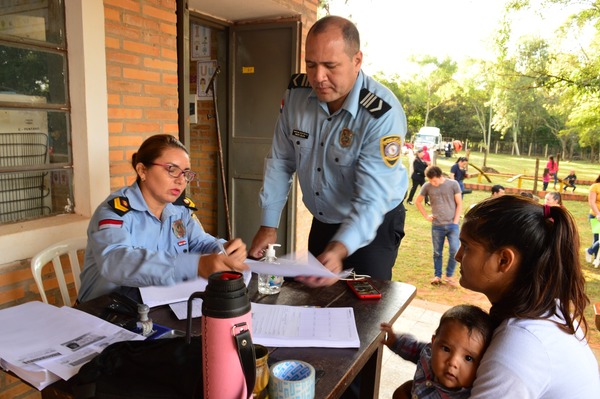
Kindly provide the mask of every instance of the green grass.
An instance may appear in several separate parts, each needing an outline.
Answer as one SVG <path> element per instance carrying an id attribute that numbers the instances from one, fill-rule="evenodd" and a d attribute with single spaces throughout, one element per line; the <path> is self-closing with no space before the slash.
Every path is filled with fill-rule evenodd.
<path id="1" fill-rule="evenodd" d="M 415 206 L 406 205 L 408 211 L 405 226 L 406 235 L 402 242 L 392 279 L 417 286 L 417 298 L 427 301 L 447 305 L 453 305 L 461 303 L 472 303 L 488 309 L 490 305 L 485 296 L 460 287 L 452 288 L 445 286 L 435 287 L 430 284 L 433 272 L 431 233 L 430 223 L 424 219 Z M 591 244 L 592 235 L 587 216 L 589 209 L 587 201 L 564 201 L 565 207 L 573 214 L 578 226 L 581 240 L 580 257 L 586 281 L 586 291 L 592 304 L 600 301 L 600 268 L 596 269 L 586 262 L 584 251 Z M 533 176 L 535 168 L 535 158 L 509 156 L 492 154 L 488 156 L 487 166 L 492 167 L 501 173 L 514 174 L 523 173 Z M 578 179 L 594 181 L 600 173 L 600 166 L 576 162 L 570 163 L 560 162 L 559 177 L 565 177 L 571 169 L 575 169 Z M 586 311 L 586 318 L 589 324 L 589 343 L 600 354 L 600 333 L 594 326 L 594 313 L 591 304 Z M 489 196 L 489 191 L 475 191 L 464 196 L 463 210 Z M 455 159 L 440 158 L 437 162 L 444 172 L 448 172 Z M 484 182 L 490 186 L 494 184 L 501 184 L 507 187 L 517 187 L 506 181 L 506 177 L 493 176 L 492 183 Z M 483 154 L 472 152 L 469 158 L 476 166 L 482 167 Z M 576 193 L 585 194 L 586 200 L 589 186 L 578 185 Z M 533 182 L 524 182 L 524 189 L 532 190 Z M 444 258 L 444 267 L 448 256 L 446 243 Z M 540 162 L 544 168 L 546 161 L 544 157 Z M 477 179 L 467 179 L 467 183 L 471 182 L 475 183 Z M 541 190 L 541 182 L 537 189 Z M 470 172 L 475 172 L 471 167 Z"/>
<path id="2" fill-rule="evenodd" d="M 522 174 L 530 178 L 535 177 L 536 167 L 536 157 L 515 156 L 500 154 L 490 154 L 487 158 L 486 167 L 492 168 L 502 174 L 514 176 Z M 594 181 L 600 174 L 600 165 L 587 162 L 575 161 L 560 161 L 558 175 L 561 179 L 566 177 L 572 169 L 576 173 L 578 180 L 585 181 Z M 518 187 L 519 179 L 509 182 L 507 177 L 489 175 L 493 183 L 488 183 L 485 178 L 476 178 L 468 179 L 467 182 L 475 183 L 481 180 L 481 184 L 501 184 L 506 187 L 521 188 L 527 190 L 532 190 L 535 182 L 531 179 L 523 179 L 521 182 L 521 187 Z M 483 153 L 477 152 L 472 152 L 469 156 L 469 163 L 482 169 L 483 165 Z M 541 176 L 547 162 L 547 157 L 539 157 L 538 170 L 538 179 L 537 190 L 542 191 L 542 186 Z M 449 172 L 451 166 L 456 160 L 456 158 L 451 158 L 439 157 L 437 163 L 445 172 Z M 576 193 L 587 196 L 589 187 L 590 186 L 578 184 Z M 469 168 L 469 173 L 478 173 L 475 168 Z M 553 181 L 550 182 L 549 189 L 553 187 Z M 572 192 L 569 188 L 568 193 Z"/>

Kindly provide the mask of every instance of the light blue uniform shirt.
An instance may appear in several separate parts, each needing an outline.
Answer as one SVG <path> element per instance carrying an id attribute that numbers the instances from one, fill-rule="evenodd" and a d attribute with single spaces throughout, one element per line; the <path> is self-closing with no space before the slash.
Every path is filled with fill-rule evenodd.
<path id="1" fill-rule="evenodd" d="M 342 108 L 330 116 L 326 103 L 320 102 L 311 87 L 295 87 L 287 90 L 275 131 L 271 151 L 265 161 L 265 175 L 260 197 L 260 205 L 262 209 L 262 226 L 278 227 L 282 210 L 286 202 L 294 171 L 298 176 L 303 195 L 303 202 L 314 217 L 324 223 L 341 225 L 332 240 L 342 242 L 351 254 L 373 240 L 385 214 L 396 207 L 404 198 L 408 185 L 408 176 L 400 158 L 400 152 L 407 128 L 405 113 L 400 103 L 391 91 L 361 71 Z M 390 110 L 380 110 L 381 100 L 388 104 Z"/>
<path id="2" fill-rule="evenodd" d="M 220 252 L 215 238 L 204 231 L 198 220 L 189 208 L 182 205 L 169 204 L 164 208 L 161 221 L 150 212 L 137 183 L 111 194 L 97 209 L 91 219 L 88 229 L 88 239 L 83 270 L 81 274 L 81 286 L 78 298 L 83 302 L 111 292 L 122 286 L 134 287 L 171 285 L 183 281 L 197 278 L 198 263 L 201 254 Z M 117 202 L 115 207 L 110 204 L 115 198 Z M 129 210 L 122 214 L 119 209 Z"/>

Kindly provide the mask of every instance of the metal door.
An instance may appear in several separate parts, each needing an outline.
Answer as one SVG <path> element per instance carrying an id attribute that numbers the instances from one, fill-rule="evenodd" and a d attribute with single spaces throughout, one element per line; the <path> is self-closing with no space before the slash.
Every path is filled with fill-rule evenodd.
<path id="1" fill-rule="evenodd" d="M 230 40 L 232 52 L 230 74 L 231 89 L 230 130 L 227 161 L 232 227 L 233 236 L 242 238 L 249 248 L 255 233 L 260 225 L 260 209 L 258 205 L 258 197 L 262 184 L 264 159 L 270 150 L 274 128 L 279 112 L 282 96 L 292 74 L 298 72 L 299 60 L 299 42 L 300 22 L 287 22 L 279 24 L 247 25 L 232 27 Z M 289 253 L 293 247 L 295 192 L 293 189 L 283 213 L 278 231 L 278 241 L 282 246 L 282 251 Z"/>

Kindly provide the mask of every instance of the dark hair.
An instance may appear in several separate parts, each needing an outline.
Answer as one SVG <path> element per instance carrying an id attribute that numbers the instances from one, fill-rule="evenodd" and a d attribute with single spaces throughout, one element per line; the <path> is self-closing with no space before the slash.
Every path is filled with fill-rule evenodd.
<path id="1" fill-rule="evenodd" d="M 494 329 L 490 315 L 477 306 L 464 304 L 452 307 L 442 314 L 438 327 L 435 332 L 437 336 L 444 325 L 451 321 L 456 321 L 468 328 L 469 337 L 475 331 L 481 334 L 484 344 L 483 348 L 485 350 L 491 341 Z"/>
<path id="2" fill-rule="evenodd" d="M 600 175 L 596 178 L 595 183 L 600 183 Z"/>
<path id="3" fill-rule="evenodd" d="M 494 193 L 498 193 L 502 190 L 505 190 L 504 186 L 498 184 L 493 186 L 492 186 L 491 190 L 492 194 Z"/>
<path id="4" fill-rule="evenodd" d="M 307 38 L 314 34 L 320 34 L 332 27 L 336 27 L 341 30 L 345 44 L 346 52 L 352 58 L 360 49 L 360 37 L 359 32 L 354 23 L 342 17 L 330 15 L 317 20 L 310 29 L 307 35 Z"/>
<path id="5" fill-rule="evenodd" d="M 556 202 L 560 205 L 564 204 L 562 202 L 562 197 L 560 193 L 558 192 L 548 192 L 547 195 L 549 195 L 553 197 Z"/>
<path id="6" fill-rule="evenodd" d="M 505 195 L 486 199 L 472 207 L 465 215 L 462 230 L 468 237 L 484 246 L 487 252 L 492 253 L 502 248 L 511 247 L 519 253 L 521 259 L 514 280 L 499 301 L 492 304 L 490 314 L 496 324 L 510 317 L 540 319 L 556 314 L 565 321 L 556 323 L 567 333 L 574 334 L 578 322 L 587 334 L 587 322 L 583 313 L 590 300 L 585 292 L 585 281 L 581 268 L 579 257 L 580 244 L 579 235 L 574 218 L 565 208 L 544 206 L 522 196 Z"/>
<path id="7" fill-rule="evenodd" d="M 520 196 L 532 199 L 534 199 L 534 197 L 532 193 L 524 191 L 523 191 L 519 193 Z"/>
<path id="8" fill-rule="evenodd" d="M 433 165 L 429 166 L 425 169 L 425 175 L 427 178 L 431 178 L 442 177 L 443 173 L 441 169 L 437 166 Z"/>
<path id="9" fill-rule="evenodd" d="M 458 162 L 467 161 L 468 163 L 468 158 L 466 157 L 459 157 L 455 163 L 460 163 Z"/>
<path id="10" fill-rule="evenodd" d="M 548 173 L 549 175 L 549 167 L 548 169 L 547 167 L 543 169 L 543 175 L 546 175 Z"/>
<path id="11" fill-rule="evenodd" d="M 167 134 L 159 134 L 148 137 L 142 144 L 136 153 L 132 154 L 132 165 L 135 171 L 137 163 L 141 163 L 149 167 L 155 160 L 161 156 L 166 149 L 171 148 L 175 148 L 180 149 L 189 154 L 187 149 L 178 139 L 171 135 Z M 138 174 L 136 180 L 139 184 L 141 179 Z"/>

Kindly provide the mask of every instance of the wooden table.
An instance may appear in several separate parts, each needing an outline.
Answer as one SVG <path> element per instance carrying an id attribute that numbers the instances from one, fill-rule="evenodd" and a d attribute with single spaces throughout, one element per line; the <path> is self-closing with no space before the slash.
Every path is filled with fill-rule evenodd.
<path id="1" fill-rule="evenodd" d="M 269 362 L 293 359 L 305 361 L 311 364 L 317 372 L 317 381 L 315 387 L 315 399 L 338 399 L 358 374 L 361 378 L 361 398 L 378 398 L 383 348 L 381 342 L 382 336 L 379 326 L 382 321 L 393 323 L 401 314 L 415 296 L 417 290 L 414 286 L 398 282 L 374 280 L 373 284 L 382 292 L 381 300 L 361 300 L 354 296 L 343 280 L 330 287 L 318 288 L 310 288 L 293 281 L 286 281 L 278 295 L 263 295 L 258 293 L 256 276 L 253 276 L 249 288 L 250 301 L 255 303 L 303 306 L 338 307 L 353 307 L 361 345 L 359 349 L 315 348 L 270 348 Z M 153 322 L 183 331 L 186 329 L 186 322 L 177 319 L 168 306 L 151 309 L 150 316 Z M 109 303 L 109 298 L 103 297 L 80 306 L 81 309 L 96 314 Z M 41 391 L 44 398 L 69 397 L 60 394 L 67 383 L 61 381 Z M 195 336 L 200 334 L 200 318 L 192 320 L 192 332 Z"/>

